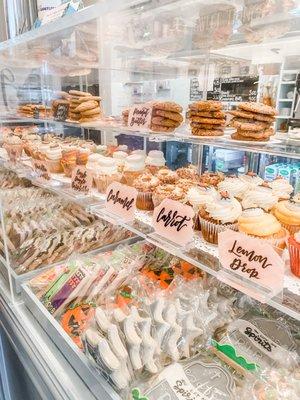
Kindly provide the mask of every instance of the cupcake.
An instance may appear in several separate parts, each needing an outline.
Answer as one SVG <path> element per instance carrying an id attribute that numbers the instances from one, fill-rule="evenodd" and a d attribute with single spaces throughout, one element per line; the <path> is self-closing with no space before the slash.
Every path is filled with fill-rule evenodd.
<path id="1" fill-rule="evenodd" d="M 149 170 L 152 174 L 156 174 L 161 168 L 165 167 L 166 161 L 164 157 L 164 153 L 161 151 L 155 150 L 153 150 L 149 152 L 147 157 L 146 158 L 145 162 L 147 170 Z"/>
<path id="2" fill-rule="evenodd" d="M 122 151 L 115 151 L 112 156 L 115 160 L 117 164 L 119 172 L 123 172 L 124 164 L 125 166 L 125 161 L 128 156 L 128 154 L 126 152 Z"/>
<path id="3" fill-rule="evenodd" d="M 218 184 L 218 190 L 220 191 L 224 191 L 228 192 L 231 197 L 235 197 L 240 200 L 242 199 L 245 193 L 249 187 L 249 185 L 245 182 L 236 177 L 228 177 L 223 181 Z"/>
<path id="4" fill-rule="evenodd" d="M 154 207 L 152 199 L 152 195 L 155 188 L 160 184 L 159 179 L 151 174 L 147 173 L 140 175 L 135 181 L 133 185 L 138 191 L 138 194 L 136 204 L 137 208 L 143 210 L 147 210 L 149 211 L 154 209 Z"/>
<path id="5" fill-rule="evenodd" d="M 123 179 L 124 183 L 130 186 L 132 186 L 136 178 L 137 179 L 143 173 L 145 169 L 145 165 L 144 158 L 142 155 L 135 155 L 135 154 L 127 157 L 125 161 L 123 173 Z"/>
<path id="6" fill-rule="evenodd" d="M 237 222 L 242 212 L 242 208 L 238 200 L 233 197 L 230 197 L 227 192 L 223 192 L 219 193 L 216 193 L 212 202 L 207 203 L 204 207 L 199 210 L 199 217 L 203 238 L 208 242 L 214 244 L 218 244 L 218 234 L 223 231 L 227 229 L 237 230 Z"/>
<path id="7" fill-rule="evenodd" d="M 194 229 L 197 230 L 201 230 L 201 228 L 199 218 L 199 210 L 205 206 L 208 202 L 212 202 L 214 198 L 215 194 L 215 189 L 207 186 L 196 186 L 194 185 L 189 188 L 187 192 L 186 197 L 187 204 L 191 205 L 193 208 L 195 213 L 194 222 Z"/>
<path id="8" fill-rule="evenodd" d="M 266 240 L 271 244 L 277 248 L 284 249 L 286 245 L 287 235 L 287 231 L 283 228 L 278 220 L 273 215 L 266 212 L 261 208 L 250 208 L 245 210 L 244 210 L 238 221 L 238 227 L 239 231 L 247 234 L 251 236 Z"/>
<path id="9" fill-rule="evenodd" d="M 154 189 L 152 198 L 154 206 L 155 207 L 156 207 L 165 199 L 171 199 L 176 201 L 180 201 L 184 203 L 186 203 L 186 199 L 185 201 L 186 195 L 185 190 L 181 188 L 176 185 L 170 184 L 163 184 L 158 186 Z"/>
<path id="10" fill-rule="evenodd" d="M 249 187 L 249 188 L 253 188 L 255 187 L 263 184 L 263 179 L 253 172 L 252 173 L 251 171 L 244 175 L 240 175 L 239 178 L 242 182 L 246 183 Z"/>
<path id="11" fill-rule="evenodd" d="M 61 162 L 62 156 L 62 152 L 60 146 L 56 145 L 50 145 L 48 150 L 45 153 L 46 159 L 46 163 L 50 173 L 61 173 L 63 172 L 63 168 Z"/>
<path id="12" fill-rule="evenodd" d="M 65 148 L 62 152 L 61 164 L 64 172 L 67 177 L 71 177 L 73 169 L 76 167 L 77 152 L 78 152 L 76 148 L 74 148 L 68 147 L 70 148 Z"/>
<path id="13" fill-rule="evenodd" d="M 224 180 L 224 174 L 219 172 L 213 172 L 205 171 L 200 177 L 200 182 L 206 184 L 210 186 L 214 186 L 216 187 L 220 182 Z"/>
<path id="14" fill-rule="evenodd" d="M 175 183 L 179 178 L 176 172 L 168 169 L 169 168 L 161 168 L 156 174 L 157 178 L 159 179 L 162 184 L 175 184 Z"/>
<path id="15" fill-rule="evenodd" d="M 131 153 L 131 155 L 139 155 L 144 157 L 145 160 L 146 158 L 146 154 L 144 150 L 138 149 L 137 150 L 133 150 Z"/>
<path id="16" fill-rule="evenodd" d="M 77 154 L 76 160 L 76 164 L 85 166 L 87 164 L 90 152 L 90 149 L 80 148 Z"/>
<path id="17" fill-rule="evenodd" d="M 189 167 L 181 168 L 177 169 L 176 172 L 179 177 L 179 178 L 192 180 L 195 181 L 199 181 L 199 175 L 196 167 L 192 165 L 187 166 Z"/>
<path id="18" fill-rule="evenodd" d="M 293 191 L 293 186 L 289 184 L 288 180 L 282 177 L 277 177 L 275 180 L 269 183 L 270 186 L 273 191 L 274 195 L 277 196 L 279 200 L 288 200 L 290 197 Z"/>
<path id="19" fill-rule="evenodd" d="M 99 145 L 96 147 L 96 151 L 95 152 L 104 156 L 105 156 L 109 155 L 106 153 L 108 153 L 108 149 L 107 145 Z"/>
<path id="20" fill-rule="evenodd" d="M 261 208 L 266 211 L 270 211 L 278 202 L 278 198 L 270 187 L 260 185 L 262 186 L 257 186 L 251 189 L 246 192 L 242 201 L 242 205 L 244 209 L 253 208 Z"/>
<path id="21" fill-rule="evenodd" d="M 300 231 L 289 237 L 288 242 L 288 246 L 290 257 L 290 266 L 292 273 L 298 277 L 300 277 Z"/>
<path id="22" fill-rule="evenodd" d="M 274 214 L 284 228 L 285 227 L 289 232 L 292 236 L 294 234 L 300 230 L 300 194 L 298 194 L 289 200 L 279 201 L 281 202 L 277 203 L 273 210 Z"/>
<path id="23" fill-rule="evenodd" d="M 116 182 L 120 182 L 122 177 L 122 176 L 118 171 L 118 167 L 116 161 L 112 158 L 108 157 L 104 157 L 98 161 L 98 165 L 96 170 L 95 173 L 94 178 L 96 185 L 97 188 L 100 193 L 106 193 L 107 188 L 111 183 Z"/>

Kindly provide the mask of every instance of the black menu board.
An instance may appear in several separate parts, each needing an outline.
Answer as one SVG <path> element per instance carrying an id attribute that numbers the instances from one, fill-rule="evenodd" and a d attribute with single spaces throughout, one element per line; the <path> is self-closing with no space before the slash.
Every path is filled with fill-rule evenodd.
<path id="1" fill-rule="evenodd" d="M 234 77 L 219 78 L 215 79 L 213 83 L 213 91 L 209 91 L 207 97 L 208 99 L 224 101 L 225 102 L 257 101 L 258 86 L 259 76 L 238 76 Z"/>

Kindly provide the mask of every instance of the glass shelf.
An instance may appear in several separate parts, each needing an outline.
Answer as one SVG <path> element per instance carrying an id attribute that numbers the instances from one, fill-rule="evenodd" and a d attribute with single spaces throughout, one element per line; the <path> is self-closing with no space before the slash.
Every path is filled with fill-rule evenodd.
<path id="1" fill-rule="evenodd" d="M 149 131 L 141 132 L 133 130 L 125 126 L 120 125 L 109 125 L 100 121 L 96 122 L 82 124 L 76 123 L 78 122 L 67 121 L 62 122 L 48 119 L 41 119 L 25 118 L 23 119 L 0 119 L 0 123 L 22 123 L 24 122 L 40 124 L 53 124 L 86 129 L 102 131 L 106 133 L 135 135 L 147 138 L 151 141 L 159 142 L 174 141 L 218 147 L 233 150 L 231 149 L 238 150 L 254 153 L 260 153 L 292 158 L 296 159 L 300 159 L 300 146 L 295 145 L 295 141 L 289 142 L 289 138 L 283 140 L 282 136 L 273 138 L 270 141 L 263 144 L 258 144 L 233 140 L 226 134 L 224 137 L 204 138 L 193 136 L 189 133 L 189 129 L 187 125 L 183 125 L 173 133 L 165 134 L 161 134 Z"/>

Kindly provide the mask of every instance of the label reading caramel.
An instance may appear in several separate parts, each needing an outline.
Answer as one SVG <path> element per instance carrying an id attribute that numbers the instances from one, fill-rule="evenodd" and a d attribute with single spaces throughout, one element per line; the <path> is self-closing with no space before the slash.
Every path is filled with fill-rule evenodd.
<path id="1" fill-rule="evenodd" d="M 131 128 L 139 130 L 146 130 L 150 129 L 152 114 L 152 107 L 147 104 L 142 104 L 138 105 L 134 105 L 130 110 L 128 120 L 128 126 Z"/>
<path id="2" fill-rule="evenodd" d="M 193 222 L 194 212 L 192 207 L 183 204 L 177 201 L 172 200 L 168 199 L 164 199 L 161 204 L 154 209 L 153 218 L 153 226 L 156 233 L 165 238 L 179 245 L 184 246 L 192 240 L 193 234 Z"/>
<path id="3" fill-rule="evenodd" d="M 42 160 L 37 160 L 33 159 L 33 167 L 39 178 L 40 178 L 47 181 L 51 180 L 51 177 L 49 169 L 47 165 L 46 161 Z"/>
<path id="4" fill-rule="evenodd" d="M 284 272 L 284 263 L 282 259 L 272 246 L 265 241 L 257 238 L 253 238 L 244 234 L 229 230 L 219 233 L 219 258 L 223 267 L 244 279 L 251 281 L 256 283 L 258 288 L 261 286 L 266 289 L 276 292 L 282 291 Z M 248 294 L 257 299 L 255 291 Z M 242 285 L 237 289 L 244 292 Z M 236 282 L 233 287 L 237 288 Z"/>
<path id="5" fill-rule="evenodd" d="M 106 192 L 106 209 L 110 212 L 120 217 L 124 222 L 128 222 L 134 220 L 134 216 L 136 208 L 137 190 L 133 188 L 115 181 L 114 183 L 110 184 Z"/>
<path id="6" fill-rule="evenodd" d="M 92 186 L 92 176 L 88 172 L 85 166 L 76 166 L 72 172 L 71 187 L 74 191 L 79 192 L 83 194 L 87 194 L 90 190 Z"/>

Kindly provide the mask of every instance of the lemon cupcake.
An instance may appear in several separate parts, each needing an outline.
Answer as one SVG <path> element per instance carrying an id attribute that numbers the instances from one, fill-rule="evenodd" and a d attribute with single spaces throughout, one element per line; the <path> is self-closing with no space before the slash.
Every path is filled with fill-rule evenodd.
<path id="1" fill-rule="evenodd" d="M 244 210 L 238 220 L 238 230 L 251 236 L 266 240 L 271 244 L 276 247 L 282 249 L 286 248 L 286 242 L 288 235 L 287 231 L 281 225 L 274 215 L 270 214 L 266 212 L 261 208 L 251 208 Z"/>
<path id="2" fill-rule="evenodd" d="M 276 217 L 280 222 L 290 233 L 292 235 L 300 230 L 300 194 L 298 194 L 291 199 L 278 202 L 273 211 L 273 212 Z"/>

